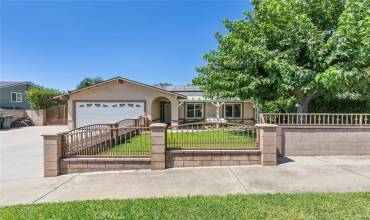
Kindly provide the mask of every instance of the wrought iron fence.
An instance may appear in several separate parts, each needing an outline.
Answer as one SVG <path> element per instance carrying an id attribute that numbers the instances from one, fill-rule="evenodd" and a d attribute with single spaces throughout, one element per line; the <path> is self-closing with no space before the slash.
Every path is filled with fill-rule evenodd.
<path id="1" fill-rule="evenodd" d="M 337 113 L 333 114 L 329 113 L 264 113 L 260 115 L 260 122 L 268 124 L 289 125 L 319 125 L 342 126 L 350 125 L 361 126 L 370 126 L 370 114 L 357 114 L 353 113 L 345 114 Z"/>
<path id="2" fill-rule="evenodd" d="M 149 120 L 145 117 L 141 116 L 137 119 L 125 119 L 116 123 L 108 124 L 94 124 L 81 127 L 62 134 L 62 156 L 65 157 L 146 157 L 150 156 L 150 142 L 149 127 L 148 128 Z"/>
<path id="3" fill-rule="evenodd" d="M 257 131 L 256 127 L 242 124 L 220 123 L 210 123 L 204 122 L 202 123 L 196 123 L 186 124 L 170 127 L 167 130 L 167 148 L 172 149 L 247 149 L 258 148 L 257 137 Z"/>
<path id="4" fill-rule="evenodd" d="M 149 125 L 149 121 L 148 118 L 144 117 L 145 116 L 141 116 L 136 119 L 126 119 L 119 121 L 116 123 L 116 127 L 147 127 Z"/>
<path id="5" fill-rule="evenodd" d="M 125 128 L 110 128 L 88 129 L 80 129 L 69 132 L 62 135 L 62 156 L 65 157 L 150 157 L 150 132 L 149 127 L 127 127 Z"/>

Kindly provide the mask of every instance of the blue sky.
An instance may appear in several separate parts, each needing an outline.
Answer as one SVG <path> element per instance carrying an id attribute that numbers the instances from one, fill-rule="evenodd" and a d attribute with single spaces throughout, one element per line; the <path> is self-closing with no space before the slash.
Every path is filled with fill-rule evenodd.
<path id="1" fill-rule="evenodd" d="M 39 1 L 1 1 L 1 33 L 1 57 L 0 72 L 2 81 L 31 81 L 38 84 L 63 90 L 72 89 L 85 77 L 98 76 L 108 79 L 118 75 L 134 80 L 150 84 L 161 82 L 169 82 L 175 84 L 185 84 L 190 83 L 192 78 L 197 75 L 195 68 L 205 63 L 203 59 L 204 53 L 217 47 L 217 43 L 214 37 L 215 32 L 226 32 L 221 20 L 228 18 L 233 20 L 241 18 L 243 10 L 251 10 L 250 1 L 175 1 Z"/>

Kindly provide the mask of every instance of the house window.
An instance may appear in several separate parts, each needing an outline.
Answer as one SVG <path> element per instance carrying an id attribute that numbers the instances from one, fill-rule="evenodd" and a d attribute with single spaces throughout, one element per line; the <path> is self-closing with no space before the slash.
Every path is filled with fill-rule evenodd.
<path id="1" fill-rule="evenodd" d="M 189 118 L 195 119 L 196 118 L 203 118 L 203 109 L 204 107 L 202 103 L 187 103 L 186 106 L 186 117 Z"/>
<path id="2" fill-rule="evenodd" d="M 22 102 L 22 93 L 12 92 L 11 95 L 11 102 Z"/>
<path id="3" fill-rule="evenodd" d="M 225 110 L 224 112 L 225 118 L 241 118 L 241 104 L 239 103 L 235 103 L 231 104 L 225 104 Z"/>

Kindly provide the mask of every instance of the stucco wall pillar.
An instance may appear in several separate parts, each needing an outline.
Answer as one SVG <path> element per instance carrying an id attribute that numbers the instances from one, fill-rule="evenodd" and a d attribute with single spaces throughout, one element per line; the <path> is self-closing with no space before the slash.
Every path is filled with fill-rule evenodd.
<path id="1" fill-rule="evenodd" d="M 150 121 L 153 120 L 152 114 L 152 110 L 153 106 L 152 107 L 154 99 L 150 99 L 152 100 L 148 100 L 147 102 L 145 114 L 147 118 L 148 116 L 148 118 Z"/>
<path id="2" fill-rule="evenodd" d="M 283 140 L 284 140 L 283 137 L 283 131 L 282 127 L 279 127 L 279 125 L 276 129 L 276 142 L 277 156 L 282 156 L 284 155 Z"/>
<path id="3" fill-rule="evenodd" d="M 171 102 L 171 126 L 177 126 L 178 124 L 178 104 L 179 104 L 177 99 L 172 99 Z"/>
<path id="4" fill-rule="evenodd" d="M 68 101 L 67 107 L 68 109 L 68 114 L 67 119 L 68 129 L 70 130 L 75 129 L 74 112 L 73 113 L 74 105 L 73 107 L 74 103 L 70 98 Z"/>
<path id="5" fill-rule="evenodd" d="M 151 169 L 154 170 L 161 170 L 165 169 L 166 149 L 166 133 L 167 125 L 163 123 L 155 123 L 150 125 L 151 135 Z"/>
<path id="6" fill-rule="evenodd" d="M 44 134 L 46 135 L 42 135 L 44 140 L 44 176 L 46 177 L 50 177 L 57 176 L 60 172 L 60 160 L 62 153 L 62 135 L 60 134 Z"/>
<path id="7" fill-rule="evenodd" d="M 277 165 L 277 135 L 276 128 L 277 130 L 277 125 L 267 124 L 256 124 L 259 130 L 259 141 L 261 152 L 262 150 L 261 157 L 261 164 L 264 166 L 273 166 Z"/>

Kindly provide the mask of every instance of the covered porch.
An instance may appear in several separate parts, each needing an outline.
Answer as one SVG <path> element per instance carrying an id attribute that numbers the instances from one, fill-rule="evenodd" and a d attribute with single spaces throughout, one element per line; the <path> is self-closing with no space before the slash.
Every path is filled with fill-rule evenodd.
<path id="1" fill-rule="evenodd" d="M 254 124 L 256 120 L 256 107 L 252 101 L 228 100 L 180 100 L 178 109 L 179 115 L 178 117 L 179 123 L 184 123 L 200 121 L 217 122 L 231 122 L 247 124 Z"/>
<path id="2" fill-rule="evenodd" d="M 175 98 L 170 98 L 172 99 L 162 96 L 154 99 L 153 100 L 151 104 L 151 110 L 150 108 L 151 114 L 151 122 L 154 123 L 165 123 L 169 125 L 174 126 L 178 125 L 178 107 L 179 101 Z"/>

